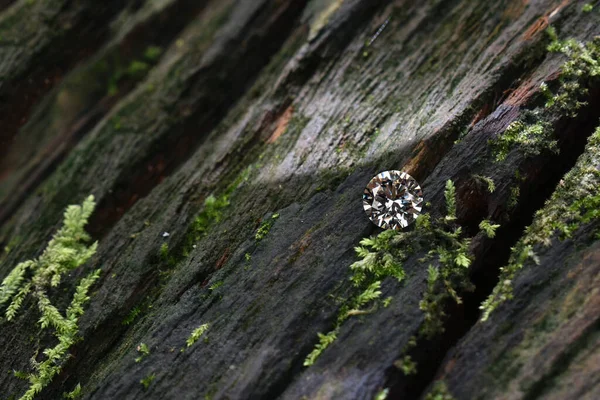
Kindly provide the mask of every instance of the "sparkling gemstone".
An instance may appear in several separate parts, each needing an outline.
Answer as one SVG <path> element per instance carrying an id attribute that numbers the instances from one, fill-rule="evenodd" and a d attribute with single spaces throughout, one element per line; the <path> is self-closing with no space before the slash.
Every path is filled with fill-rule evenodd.
<path id="1" fill-rule="evenodd" d="M 400 230 L 413 223 L 420 213 L 422 209 L 423 197 L 421 188 L 417 181 L 411 176 L 401 171 L 392 170 L 382 172 L 375 176 L 369 183 L 364 191 L 363 198 L 363 206 L 366 213 L 370 220 L 381 228 Z"/>

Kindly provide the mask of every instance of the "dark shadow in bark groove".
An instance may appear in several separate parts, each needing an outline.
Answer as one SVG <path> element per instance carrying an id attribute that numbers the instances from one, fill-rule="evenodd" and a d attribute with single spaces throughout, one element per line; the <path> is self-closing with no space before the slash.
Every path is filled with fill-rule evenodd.
<path id="1" fill-rule="evenodd" d="M 14 3 L 17 1 L 15 0 L 0 0 L 0 12 L 4 11 L 5 9 L 9 7 Z"/>
<path id="2" fill-rule="evenodd" d="M 28 195 L 53 173 L 67 155 L 85 135 L 89 133 L 110 111 L 113 107 L 135 87 L 135 83 L 125 78 L 119 85 L 118 93 L 114 95 L 106 95 L 90 99 L 91 108 L 71 123 L 66 131 L 58 134 L 55 140 L 37 156 L 38 162 L 32 165 L 23 175 L 23 181 L 0 205 L 0 225 L 6 222 Z M 180 0 L 135 28 L 121 42 L 105 59 L 118 57 L 124 64 L 143 57 L 144 50 L 149 46 L 163 47 L 169 44 L 183 28 L 201 12 L 207 4 L 207 0 L 202 1 L 194 0 Z M 0 161 L 0 184 L 15 166 L 8 164 L 8 158 Z M 11 151 L 8 145 L 7 152 Z"/>
<path id="3" fill-rule="evenodd" d="M 34 57 L 28 68 L 12 79 L 4 83 L 0 91 L 0 121 L 3 127 L 0 133 L 0 157 L 4 157 L 10 147 L 10 143 L 28 117 L 33 108 L 43 96 L 55 86 L 62 77 L 67 72 L 77 63 L 88 57 L 106 41 L 109 32 L 110 20 L 127 6 L 127 2 L 120 0 L 110 0 L 100 2 L 88 1 L 91 5 L 82 6 L 83 10 L 74 10 L 76 18 L 72 21 L 73 25 L 66 34 L 58 36 L 56 41 L 49 44 L 38 53 Z M 68 6 L 76 8 L 81 5 L 73 3 Z M 73 35 L 77 35 L 77 40 L 72 40 Z"/>

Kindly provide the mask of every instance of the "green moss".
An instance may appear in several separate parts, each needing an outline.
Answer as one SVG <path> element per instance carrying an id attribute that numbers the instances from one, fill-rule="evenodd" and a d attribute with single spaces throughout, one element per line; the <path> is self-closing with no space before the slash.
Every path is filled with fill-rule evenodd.
<path id="1" fill-rule="evenodd" d="M 269 232 L 273 225 L 275 221 L 275 220 L 279 218 L 279 213 L 278 215 L 277 213 L 272 215 L 272 217 L 263 222 L 257 231 L 255 235 L 255 239 L 258 241 L 264 239 Z"/>
<path id="2" fill-rule="evenodd" d="M 150 46 L 145 49 L 144 54 L 144 58 L 148 61 L 152 62 L 156 62 L 158 60 L 162 53 L 162 48 L 157 46 Z"/>
<path id="3" fill-rule="evenodd" d="M 148 346 L 145 343 L 141 343 L 136 349 L 139 354 L 139 355 L 135 360 L 136 363 L 138 363 L 142 361 L 146 356 L 150 355 L 150 350 Z"/>
<path id="4" fill-rule="evenodd" d="M 561 66 L 561 73 L 559 77 L 559 86 L 556 92 L 549 97 L 545 108 L 550 108 L 570 117 L 575 117 L 579 109 L 587 104 L 582 97 L 588 94 L 588 87 L 591 80 L 597 80 L 600 75 L 600 37 L 596 37 L 591 41 L 584 44 L 572 39 L 568 39 L 563 41 L 559 40 L 554 29 L 550 26 L 548 33 L 552 40 L 547 50 L 551 52 L 561 53 L 567 56 L 568 60 Z M 547 85 L 543 90 L 548 97 Z"/>
<path id="5" fill-rule="evenodd" d="M 383 300 L 382 304 L 385 308 L 389 307 L 390 304 L 393 299 L 393 298 L 394 297 L 391 296 L 387 297 L 387 298 Z"/>
<path id="6" fill-rule="evenodd" d="M 162 262 L 166 264 L 170 267 L 174 267 L 177 263 L 177 259 L 170 253 L 168 242 L 167 244 L 166 242 L 161 245 L 159 252 L 159 256 Z"/>
<path id="7" fill-rule="evenodd" d="M 402 371 L 404 375 L 413 375 L 417 373 L 417 364 L 413 361 L 411 356 L 407 355 L 406 355 L 397 363 L 397 367 Z"/>
<path id="8" fill-rule="evenodd" d="M 209 287 L 210 292 L 211 291 L 214 291 L 218 289 L 224 285 L 224 281 L 218 281 L 214 283 Z"/>
<path id="9" fill-rule="evenodd" d="M 583 99 L 588 93 L 588 88 L 592 80 L 597 81 L 600 74 L 600 38 L 596 37 L 590 42 L 583 44 L 573 39 L 560 41 L 554 27 L 549 27 L 547 32 L 552 42 L 547 46 L 547 51 L 565 54 L 568 58 L 562 66 L 556 90 L 552 91 L 546 83 L 541 84 L 540 91 L 546 98 L 546 103 L 544 109 L 533 112 L 527 112 L 518 120 L 511 123 L 505 131 L 496 138 L 490 141 L 493 156 L 496 161 L 503 161 L 513 148 L 519 148 L 528 156 L 537 155 L 546 150 L 557 151 L 557 143 L 553 138 L 553 134 L 550 122 L 553 116 L 559 115 L 573 118 L 577 116 L 579 110 L 587 104 Z"/>
<path id="10" fill-rule="evenodd" d="M 553 237 L 561 239 L 570 238 L 582 225 L 598 221 L 600 217 L 599 207 L 600 203 L 600 172 L 597 167 L 600 163 L 600 126 L 591 136 L 584 152 L 580 157 L 574 167 L 565 175 L 544 207 L 536 212 L 532 224 L 526 228 L 524 235 L 512 249 L 509 263 L 501 269 L 499 280 L 491 295 L 485 300 L 481 306 L 483 321 L 487 320 L 492 312 L 504 302 L 512 298 L 512 283 L 518 271 L 528 263 L 539 263 L 538 259 L 534 251 L 534 246 L 549 246 Z"/>
<path id="11" fill-rule="evenodd" d="M 446 184 L 445 196 L 447 211 L 446 220 L 452 220 L 456 219 L 456 195 L 454 183 L 449 179 Z"/>
<path id="12" fill-rule="evenodd" d="M 156 379 L 156 375 L 153 373 L 150 374 L 141 380 L 140 379 L 140 384 L 143 386 L 144 390 L 147 390 L 154 381 Z"/>
<path id="13" fill-rule="evenodd" d="M 66 393 L 63 394 L 63 398 L 70 400 L 76 400 L 81 398 L 83 394 L 82 393 L 82 389 L 80 384 L 78 383 L 76 387 L 75 387 L 73 391 Z"/>
<path id="14" fill-rule="evenodd" d="M 196 242 L 205 237 L 211 227 L 222 220 L 223 213 L 230 206 L 230 198 L 232 194 L 242 182 L 247 181 L 252 170 L 252 165 L 243 171 L 219 196 L 210 195 L 205 199 L 203 208 L 198 215 L 194 218 L 192 223 L 188 228 L 186 233 L 182 250 L 179 258 L 186 257 L 193 248 Z"/>
<path id="15" fill-rule="evenodd" d="M 127 68 L 126 73 L 127 76 L 133 79 L 139 80 L 147 73 L 150 68 L 149 64 L 145 62 L 137 60 L 131 62 Z"/>
<path id="16" fill-rule="evenodd" d="M 197 328 L 193 331 L 192 332 L 186 341 L 186 344 L 188 348 L 195 344 L 209 328 L 209 324 L 205 323 Z"/>
<path id="17" fill-rule="evenodd" d="M 338 329 L 335 329 L 326 334 L 319 333 L 317 334 L 319 340 L 312 352 L 308 355 L 304 362 L 304 366 L 309 366 L 313 365 L 317 358 L 321 355 L 323 351 L 327 348 L 337 339 Z"/>
<path id="18" fill-rule="evenodd" d="M 373 237 L 361 239 L 360 246 L 354 248 L 359 259 L 349 267 L 352 273 L 350 278 L 357 291 L 356 295 L 347 300 L 340 310 L 333 329 L 327 334 L 318 333 L 319 341 L 312 352 L 307 357 L 303 365 L 310 367 L 321 353 L 335 340 L 341 326 L 349 317 L 366 314 L 375 311 L 382 293 L 380 289 L 382 281 L 387 278 L 392 278 L 401 283 L 406 278 L 402 264 L 409 256 L 419 252 L 427 253 L 421 262 L 430 262 L 429 271 L 428 286 L 419 305 L 426 316 L 420 333 L 428 338 L 443 332 L 444 313 L 443 309 L 447 301 L 451 299 L 460 304 L 459 292 L 473 289 L 468 277 L 468 270 L 472 257 L 468 251 L 470 239 L 463 237 L 462 229 L 455 224 L 456 202 L 454 185 L 450 180 L 446 185 L 445 197 L 448 214 L 433 221 L 428 213 L 417 217 L 415 230 L 398 232 L 393 230 L 386 230 Z M 381 304 L 386 307 L 386 300 Z M 370 305 L 371 309 L 364 309 Z"/>
<path id="19" fill-rule="evenodd" d="M 510 194 L 507 203 L 507 207 L 509 210 L 514 208 L 517 206 L 520 196 L 520 187 L 518 186 L 514 186 L 510 188 Z"/>
<path id="20" fill-rule="evenodd" d="M 479 229 L 485 233 L 488 238 L 495 238 L 496 230 L 501 226 L 497 224 L 493 224 L 488 220 L 483 220 L 479 225 Z"/>
<path id="21" fill-rule="evenodd" d="M 437 380 L 434 384 L 430 392 L 425 396 L 425 400 L 456 400 L 449 391 L 445 382 L 441 380 Z"/>
<path id="22" fill-rule="evenodd" d="M 130 325 L 141 313 L 142 312 L 140 307 L 136 305 L 130 312 L 126 318 L 122 321 L 122 325 Z"/>
<path id="23" fill-rule="evenodd" d="M 494 193 L 495 189 L 496 189 L 495 184 L 492 178 L 486 176 L 478 175 L 473 175 L 473 178 L 477 181 L 482 183 L 485 184 L 489 193 Z"/>
<path id="24" fill-rule="evenodd" d="M 587 13 L 593 11 L 594 5 L 590 3 L 586 4 L 582 7 L 582 12 Z"/>
<path id="25" fill-rule="evenodd" d="M 96 252 L 97 242 L 89 246 L 85 243 L 90 239 L 84 228 L 95 207 L 94 197 L 90 195 L 81 206 L 75 205 L 69 206 L 65 212 L 63 226 L 57 231 L 40 257 L 36 259 L 22 262 L 13 269 L 0 285 L 0 308 L 7 304 L 5 315 L 8 321 L 14 320 L 25 299 L 30 296 L 36 301 L 41 316 L 38 322 L 41 330 L 54 329 L 53 335 L 58 342 L 55 346 L 43 350 L 46 359 L 33 365 L 34 372 L 28 374 L 30 386 L 20 400 L 31 400 L 45 388 L 61 370 L 62 366 L 69 356 L 68 351 L 77 340 L 79 331 L 78 320 L 84 312 L 83 306 L 89 299 L 88 292 L 100 275 L 100 270 L 95 271 L 80 280 L 74 292 L 72 300 L 64 314 L 53 304 L 48 295 L 48 291 L 60 285 L 62 276 L 86 263 Z"/>
<path id="26" fill-rule="evenodd" d="M 524 122 L 520 120 L 512 122 L 500 136 L 490 141 L 490 145 L 492 149 L 493 155 L 496 161 L 501 161 L 505 160 L 508 154 L 513 148 L 518 147 L 528 156 L 534 156 L 539 154 L 544 150 L 557 151 L 557 145 L 556 141 L 552 139 L 552 131 L 547 123 L 543 122 L 533 114 L 528 114 L 538 121 L 534 123 Z"/>
<path id="27" fill-rule="evenodd" d="M 386 388 L 381 390 L 375 395 L 373 400 L 386 400 L 388 396 L 389 392 L 389 389 Z"/>

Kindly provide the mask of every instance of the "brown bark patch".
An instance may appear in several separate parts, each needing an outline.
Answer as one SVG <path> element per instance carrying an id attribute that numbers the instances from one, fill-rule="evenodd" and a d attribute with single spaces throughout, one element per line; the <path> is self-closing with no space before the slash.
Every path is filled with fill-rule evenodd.
<path id="1" fill-rule="evenodd" d="M 549 24 L 549 19 L 546 14 L 535 21 L 524 33 L 522 37 L 524 41 L 532 39 L 536 35 L 540 32 L 545 30 Z"/>
<path id="2" fill-rule="evenodd" d="M 227 248 L 224 252 L 223 254 L 217 262 L 215 266 L 215 270 L 218 270 L 222 268 L 229 258 L 230 252 L 229 248 Z"/>
<path id="3" fill-rule="evenodd" d="M 276 122 L 276 128 L 266 142 L 270 144 L 273 143 L 286 131 L 291 119 L 293 115 L 293 106 L 289 106 L 278 119 Z"/>

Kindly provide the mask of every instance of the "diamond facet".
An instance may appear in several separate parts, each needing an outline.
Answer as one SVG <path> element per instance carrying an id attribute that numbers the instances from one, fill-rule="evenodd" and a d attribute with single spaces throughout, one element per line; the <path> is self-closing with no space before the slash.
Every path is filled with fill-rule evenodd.
<path id="1" fill-rule="evenodd" d="M 400 230 L 413 223 L 422 210 L 423 197 L 421 188 L 415 179 L 406 173 L 395 170 L 391 170 L 382 172 L 375 176 L 369 183 L 364 191 L 363 198 L 363 206 L 366 213 L 370 220 L 381 228 L 388 229 Z"/>

